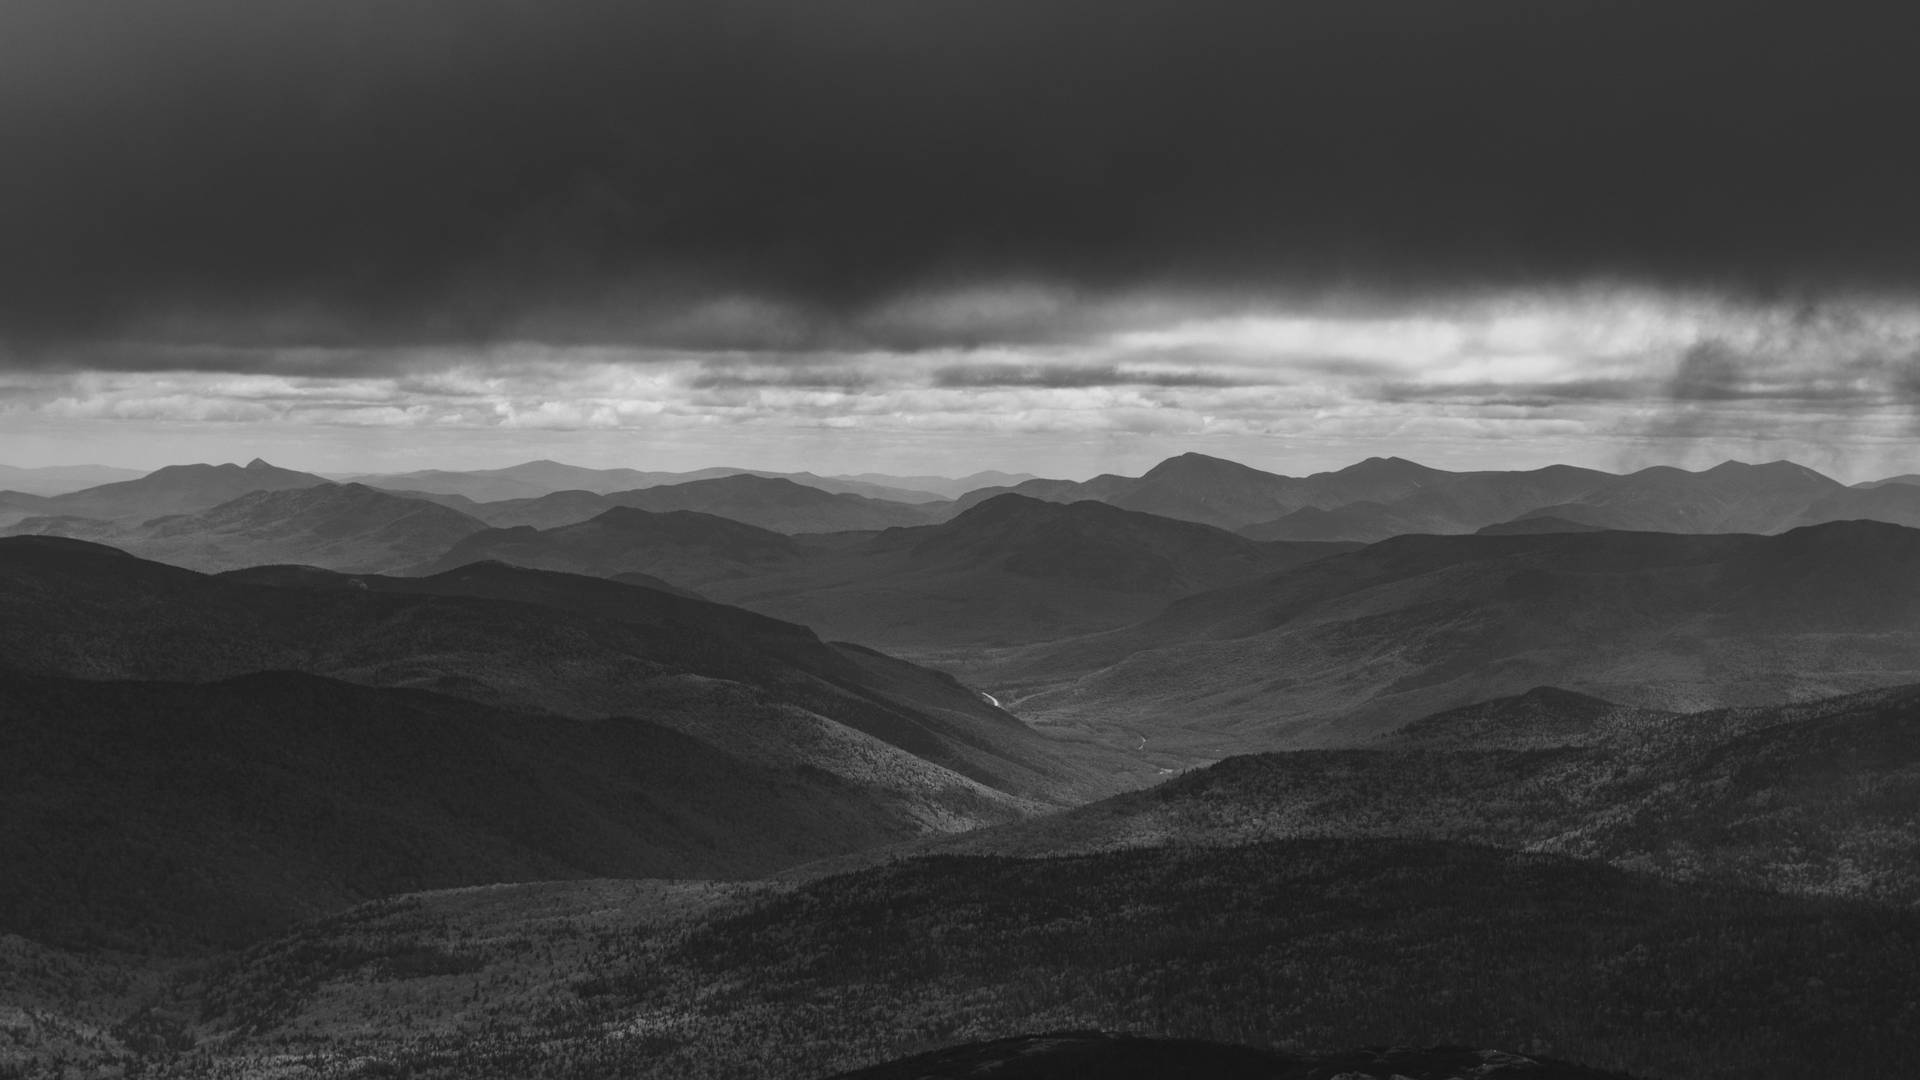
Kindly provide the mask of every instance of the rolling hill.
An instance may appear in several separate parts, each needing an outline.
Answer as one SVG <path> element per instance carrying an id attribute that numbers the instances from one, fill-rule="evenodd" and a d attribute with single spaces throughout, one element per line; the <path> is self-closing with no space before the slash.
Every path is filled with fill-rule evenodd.
<path id="1" fill-rule="evenodd" d="M 1920 687 L 1908 686 L 1801 704 L 1677 714 L 1630 708 L 1552 688 L 1436 714 L 1357 749 L 1288 751 L 1233 757 L 1158 785 L 1040 819 L 921 845 L 924 852 L 1052 857 L 1170 844 L 1227 846 L 1301 837 L 1438 839 L 1577 856 L 1674 878 L 1912 906 L 1920 893 Z"/>
<path id="2" fill-rule="evenodd" d="M 1491 536 L 1404 536 L 1243 585 L 1190 596 L 1136 627 L 1003 655 L 973 677 L 1033 721 L 1101 732 L 1115 746 L 1141 738 L 1201 761 L 1251 749 L 1353 744 L 1429 713 L 1550 684 L 1641 707 L 1680 710 L 1808 699 L 1920 679 L 1920 532 L 1874 522 L 1840 522 L 1769 536 L 1602 532 Z"/>
<path id="3" fill-rule="evenodd" d="M 1542 1075 L 1519 1059 L 1571 1059 L 1634 1076 L 1770 1080 L 1907 1075 L 1920 1065 L 1908 1025 L 1920 983 L 1920 923 L 1911 911 L 1672 881 L 1571 859 L 1428 841 L 1299 839 L 1225 847 L 1181 846 L 1063 858 L 919 857 L 808 883 L 727 891 L 652 883 L 605 883 L 433 893 L 365 906 L 257 947 L 186 991 L 169 1012 L 232 1073 L 287 1060 L 406 1073 L 425 1079 L 581 1074 L 818 1079 L 945 1047 L 1054 1031 L 1102 1031 L 1282 1048 L 1290 1058 L 1320 1058 L 1312 1077 L 1367 1075 L 1392 1054 L 1416 1076 Z M 1412 1047 L 1438 1047 L 1425 1074 Z"/>

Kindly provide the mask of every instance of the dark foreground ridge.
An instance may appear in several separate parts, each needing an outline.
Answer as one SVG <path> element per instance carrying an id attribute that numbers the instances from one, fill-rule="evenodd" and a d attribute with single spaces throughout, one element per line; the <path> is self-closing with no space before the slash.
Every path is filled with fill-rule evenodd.
<path id="1" fill-rule="evenodd" d="M 966 1044 L 842 1074 L 830 1080 L 942 1080 L 968 1078 L 1003 1080 L 1078 1080 L 1089 1076 L 1110 1080 L 1363 1080 L 1504 1080 L 1628 1080 L 1626 1074 L 1601 1071 L 1550 1059 L 1462 1047 L 1363 1049 L 1316 1057 L 1297 1057 L 1251 1047 L 1189 1039 L 1166 1039 L 1098 1032 L 1057 1032 Z"/>

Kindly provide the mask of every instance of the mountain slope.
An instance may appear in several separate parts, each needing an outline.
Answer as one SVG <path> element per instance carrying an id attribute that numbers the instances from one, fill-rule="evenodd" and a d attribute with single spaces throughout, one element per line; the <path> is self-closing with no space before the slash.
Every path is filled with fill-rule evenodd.
<path id="1" fill-rule="evenodd" d="M 1335 539 L 1371 542 L 1408 533 L 1454 534 L 1471 532 L 1534 510 L 1581 497 L 1619 479 L 1611 474 L 1559 465 L 1534 470 L 1452 473 L 1415 466 L 1395 473 L 1384 468 L 1372 470 L 1384 479 L 1401 481 L 1365 487 L 1347 481 L 1348 474 L 1368 475 L 1367 461 L 1349 469 L 1308 478 L 1319 482 L 1311 504 L 1277 519 L 1240 528 L 1241 534 L 1260 539 Z"/>
<path id="2" fill-rule="evenodd" d="M 254 491 L 274 491 L 315 486 L 329 482 L 317 475 L 274 467 L 259 458 L 244 466 L 202 464 L 167 466 L 133 480 L 109 483 L 54 497 L 44 503 L 42 514 L 113 520 L 126 519 L 141 521 L 157 516 L 198 512 Z"/>
<path id="3" fill-rule="evenodd" d="M 271 563 L 299 563 L 352 572 L 375 572 L 399 569 L 436 556 L 458 541 L 487 527 L 481 522 L 446 506 L 390 494 L 360 484 L 322 484 L 308 487 L 256 491 L 198 513 L 168 516 L 137 523 L 76 523 L 63 519 L 30 518 L 6 531 L 13 535 L 40 534 L 65 535 L 109 544 L 145 558 L 208 572 Z"/>
<path id="4" fill-rule="evenodd" d="M 1234 757 L 1161 784 L 1048 817 L 926 845 L 937 852 L 1057 856 L 1169 843 L 1228 845 L 1305 836 L 1450 840 L 1579 856 L 1683 879 L 1910 905 L 1920 897 L 1920 687 L 1904 687 L 1803 704 L 1676 715 L 1631 709 L 1549 688 L 1429 717 L 1362 749 L 1289 751 Z"/>
<path id="5" fill-rule="evenodd" d="M 418 566 L 416 572 L 433 573 L 476 561 L 497 560 L 530 567 L 601 576 L 634 572 L 647 573 L 679 585 L 699 589 L 711 582 L 765 573 L 801 562 L 804 550 L 787 536 L 721 517 L 687 511 L 658 513 L 627 507 L 615 507 L 586 521 L 543 531 L 527 526 L 490 530 L 469 536 L 441 555 Z"/>
<path id="6" fill-rule="evenodd" d="M 1305 481 L 1279 476 L 1230 461 L 1189 452 L 1161 462 L 1108 501 L 1123 508 L 1230 528 L 1275 517 L 1301 504 Z"/>
<path id="7" fill-rule="evenodd" d="M 1920 1060 L 1908 1023 L 1920 985 L 1920 920 L 1913 912 L 1668 881 L 1569 859 L 1431 842 L 1295 840 L 1226 848 L 1177 847 L 1057 859 L 923 857 L 783 889 L 626 901 L 614 882 L 580 886 L 576 900 L 552 889 L 433 894 L 363 908 L 251 951 L 177 1007 L 231 1073 L 255 1072 L 292 1057 L 340 1067 L 371 1062 L 427 1080 L 577 1074 L 812 1080 L 966 1040 L 995 1040 L 1040 1030 L 1106 1030 L 1273 1046 L 1328 1059 L 1311 1077 L 1360 1076 L 1389 1054 L 1432 1077 L 1495 1075 L 1517 1058 L 1469 1053 L 1427 1074 L 1407 1050 L 1354 1059 L 1347 1047 L 1498 1046 L 1644 1076 L 1758 1080 L 1912 1075 Z M 478 969 L 453 978 L 407 978 L 387 957 L 408 950 Z"/>
<path id="8" fill-rule="evenodd" d="M 1057 504 L 1008 493 L 977 504 L 942 525 L 886 531 L 870 538 L 814 547 L 795 566 L 701 586 L 717 598 L 819 627 L 826 633 L 891 650 L 934 650 L 950 660 L 962 660 L 959 648 L 1027 643 L 1126 625 L 1195 590 L 1252 579 L 1345 549 L 1338 545 L 1256 543 L 1217 529 L 1088 502 Z"/>
<path id="9" fill-rule="evenodd" d="M 0 930 L 62 945 L 142 950 L 241 944 L 360 901 L 423 888 L 599 875 L 708 877 L 760 873 L 799 861 L 914 835 L 893 799 L 801 765 L 748 761 L 655 722 L 622 718 L 589 723 L 506 712 L 419 691 L 373 689 L 289 672 L 269 672 L 208 684 L 0 678 L 0 863 Z"/>
<path id="10" fill-rule="evenodd" d="M 859 495 L 831 493 L 782 478 L 738 475 L 601 494 L 582 491 L 563 491 L 531 500 L 511 500 L 487 505 L 478 512 L 487 522 L 498 527 L 525 525 L 548 529 L 586 520 L 614 507 L 627 507 L 657 512 L 684 510 L 714 515 L 781 533 L 869 530 L 928 523 L 936 513 L 913 505 L 868 498 Z"/>
<path id="11" fill-rule="evenodd" d="M 1847 488 L 1825 494 L 1804 507 L 1789 523 L 1794 527 L 1842 520 L 1874 520 L 1911 527 L 1920 526 L 1920 486 L 1902 482 L 1889 482 L 1872 488 Z"/>
<path id="12" fill-rule="evenodd" d="M 1405 536 L 1287 571 L 1254 584 L 1191 596 L 1137 627 L 1010 655 L 975 678 L 1031 720 L 1104 731 L 1114 746 L 1141 736 L 1204 759 L 1242 750 L 1351 743 L 1434 711 L 1551 684 L 1642 707 L 1685 709 L 1808 698 L 1920 680 L 1920 532 L 1878 523 L 1846 521 L 1773 536 L 1695 536 L 1621 532 L 1493 536 Z"/>
<path id="13" fill-rule="evenodd" d="M 1122 626 L 1150 615 L 1170 600 L 1197 590 L 1247 580 L 1352 547 L 1348 545 L 1258 543 L 1212 528 L 1086 502 L 1064 506 L 1007 494 L 976 505 L 945 523 L 862 533 L 791 537 L 708 514 L 616 508 L 582 523 L 542 531 L 525 526 L 474 534 L 415 570 L 427 574 L 486 559 L 600 577 L 640 571 L 723 601 L 815 627 L 830 636 L 890 651 L 1029 643 Z M 803 500 L 851 498 L 807 493 Z"/>
<path id="14" fill-rule="evenodd" d="M 989 816 L 1023 813 L 1022 799 L 1064 800 L 1107 784 L 1058 748 L 946 676 L 901 664 L 913 676 L 869 674 L 870 662 L 821 643 L 805 628 L 719 605 L 629 585 L 504 567 L 471 567 L 425 580 L 352 577 L 309 568 L 260 568 L 212 578 L 73 541 L 25 537 L 0 540 L 0 670 L 77 678 L 211 681 L 259 671 L 296 670 L 371 686 L 424 689 L 503 709 L 588 719 L 630 715 L 666 723 L 746 759 L 807 761 L 852 783 L 882 782 L 899 788 L 929 828 L 955 827 L 971 819 L 986 786 Z"/>
<path id="15" fill-rule="evenodd" d="M 852 483 L 869 484 L 887 488 L 922 492 L 948 499 L 956 499 L 969 492 L 988 487 L 1010 487 L 1037 478 L 1030 474 L 1023 473 L 1011 474 L 994 470 L 987 470 L 960 477 L 922 475 L 902 476 L 879 473 L 865 473 L 850 475 L 835 475 L 827 479 Z"/>
<path id="16" fill-rule="evenodd" d="M 854 479 L 819 476 L 809 472 L 783 473 L 724 467 L 715 467 L 683 472 L 649 471 L 624 468 L 593 469 L 542 459 L 500 469 L 459 471 L 427 470 L 394 474 L 365 474 L 346 478 L 389 490 L 410 490 L 463 496 L 479 502 L 532 499 L 557 492 L 575 490 L 604 494 L 739 475 L 782 478 L 831 493 L 849 493 L 871 498 L 912 503 L 941 501 L 940 495 Z"/>
<path id="17" fill-rule="evenodd" d="M 1809 503 L 1848 490 L 1840 483 L 1795 463 L 1780 461 L 1757 465 L 1729 461 L 1697 473 L 1660 465 L 1619 478 L 1574 501 L 1538 507 L 1525 516 L 1557 517 L 1609 529 L 1690 533 L 1746 532 L 1771 533 L 1796 525 Z"/>

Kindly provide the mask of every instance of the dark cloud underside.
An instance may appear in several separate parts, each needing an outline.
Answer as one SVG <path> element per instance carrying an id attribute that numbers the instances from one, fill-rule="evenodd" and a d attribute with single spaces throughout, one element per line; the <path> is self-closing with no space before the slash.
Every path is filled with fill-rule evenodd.
<path id="1" fill-rule="evenodd" d="M 687 301 L 742 291 L 833 318 L 904 289 L 1020 277 L 1081 285 L 1234 288 L 1306 282 L 1390 289 L 1533 283 L 1601 274 L 1757 288 L 1902 285 L 1920 276 L 1920 226 L 1910 128 L 1919 105 L 1908 27 L 1898 5 L 1312 0 L 1270 4 L 1184 0 L 577 3 L 231 0 L 12 0 L 0 14 L 0 336 L 19 345 L 114 336 L 131 320 L 179 324 L 181 336 L 333 345 L 486 336 L 540 311 L 591 311 L 576 333 L 621 339 Z"/>

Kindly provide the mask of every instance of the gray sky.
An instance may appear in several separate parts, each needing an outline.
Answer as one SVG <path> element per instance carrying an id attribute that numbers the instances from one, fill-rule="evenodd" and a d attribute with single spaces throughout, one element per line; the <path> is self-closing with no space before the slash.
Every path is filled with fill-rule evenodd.
<path id="1" fill-rule="evenodd" d="M 1063 475 L 1136 470 L 1188 448 L 1297 473 L 1392 453 L 1447 467 L 1531 466 L 1557 460 L 1607 467 L 1790 457 L 1848 478 L 1920 469 L 1914 401 L 1920 389 L 1920 187 L 1905 133 L 1920 101 L 1895 5 L 1784 5 L 1317 0 L 1277 5 L 1151 0 L 1001 4 L 864 0 L 624 3 L 13 0 L 0 14 L 0 236 L 0 461 L 16 464 L 250 459 L 328 470 L 498 465 L 533 457 L 664 468 L 710 465 L 961 473 L 992 466 Z"/>

